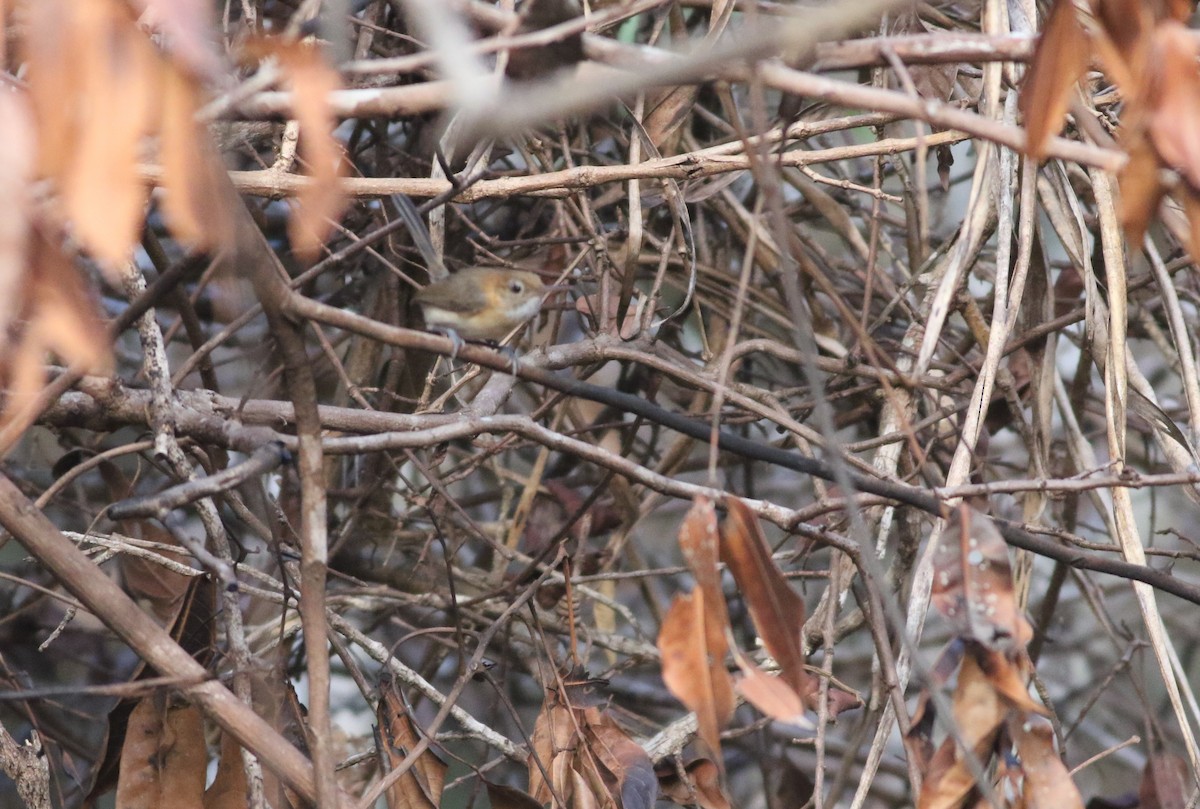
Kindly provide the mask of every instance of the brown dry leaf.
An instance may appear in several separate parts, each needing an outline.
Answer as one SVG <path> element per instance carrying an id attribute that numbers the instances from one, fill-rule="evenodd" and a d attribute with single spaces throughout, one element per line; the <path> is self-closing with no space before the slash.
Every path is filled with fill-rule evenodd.
<path id="1" fill-rule="evenodd" d="M 736 652 L 735 657 L 744 676 L 736 682 L 735 687 L 742 696 L 764 714 L 774 719 L 805 728 L 815 727 L 805 716 L 804 702 L 795 690 L 779 678 L 768 674 L 743 655 Z"/>
<path id="2" fill-rule="evenodd" d="M 1053 286 L 1055 303 L 1054 316 L 1059 317 L 1069 312 L 1076 307 L 1083 297 L 1085 286 L 1083 278 L 1079 271 L 1073 267 L 1064 267 Z"/>
<path id="3" fill-rule="evenodd" d="M 801 635 L 805 614 L 804 602 L 794 592 L 774 562 L 757 516 L 738 498 L 729 498 L 727 505 L 729 512 L 721 530 L 721 559 L 727 564 L 739 587 L 764 646 L 781 668 L 781 678 L 806 702 L 814 689 L 806 670 Z"/>
<path id="4" fill-rule="evenodd" d="M 680 778 L 678 770 L 674 765 L 668 769 L 660 769 L 658 773 L 659 785 L 663 797 L 675 803 L 685 805 L 698 805 L 703 809 L 731 809 L 731 803 L 721 784 L 721 771 L 717 764 L 706 758 L 699 758 L 687 764 L 684 768 L 685 779 Z"/>
<path id="5" fill-rule="evenodd" d="M 382 772 L 387 773 L 399 766 L 421 740 L 399 688 L 390 677 L 385 676 L 380 685 L 380 697 L 377 708 L 377 719 L 379 731 L 379 752 Z M 428 747 L 407 770 L 386 792 L 386 799 L 389 809 L 439 809 L 448 766 Z"/>
<path id="6" fill-rule="evenodd" d="M 698 715 L 700 735 L 714 753 L 719 752 L 719 730 L 732 716 L 735 705 L 731 679 L 724 665 L 728 644 L 726 639 L 729 621 L 721 589 L 717 564 L 720 535 L 714 506 L 708 498 L 698 497 L 680 528 L 679 540 L 682 553 L 697 582 L 697 588 L 692 594 L 676 597 L 664 621 L 657 641 L 663 656 L 663 678 L 671 692 Z"/>
<path id="7" fill-rule="evenodd" d="M 1161 0 L 1160 5 L 1160 15 L 1184 24 L 1191 18 L 1196 6 L 1195 0 Z"/>
<path id="8" fill-rule="evenodd" d="M 542 809 L 542 804 L 527 793 L 515 788 L 493 783 L 487 780 L 483 779 L 492 809 Z"/>
<path id="9" fill-rule="evenodd" d="M 997 692 L 1014 707 L 1024 712 L 1030 712 L 1044 715 L 1048 713 L 1046 709 L 1031 698 L 1028 692 L 1028 675 L 1022 671 L 1023 666 L 1001 652 L 988 649 L 978 644 L 970 644 L 968 648 L 971 655 Z M 1022 653 L 1021 657 L 1027 663 L 1029 658 Z"/>
<path id="10" fill-rule="evenodd" d="M 94 293 L 77 269 L 56 245 L 39 232 L 33 243 L 30 264 L 33 302 L 28 332 L 37 335 L 43 345 L 70 365 L 96 373 L 106 373 L 112 361 L 106 331 L 99 316 Z"/>
<path id="11" fill-rule="evenodd" d="M 1147 132 L 1163 161 L 1181 173 L 1194 188 L 1200 189 L 1200 69 L 1196 61 L 1198 49 L 1191 31 L 1179 23 L 1171 21 L 1159 25 L 1154 35 L 1152 56 L 1156 82 L 1152 111 Z"/>
<path id="12" fill-rule="evenodd" d="M 80 0 L 68 16 L 80 72 L 65 103 L 76 105 L 75 156 L 60 179 L 66 211 L 83 246 L 111 272 L 129 258 L 141 232 L 148 191 L 138 173 L 139 153 L 156 117 L 163 63 L 145 34 L 139 30 L 127 7 L 104 0 Z"/>
<path id="13" fill-rule="evenodd" d="M 151 612 L 161 625 L 169 627 L 174 626 L 183 606 L 183 601 L 193 578 L 166 568 L 153 560 L 129 554 L 121 554 L 118 558 L 123 587 L 141 606 Z M 125 535 L 170 546 L 179 547 L 172 534 L 151 520 L 118 520 L 118 528 Z M 112 503 L 132 497 L 135 493 L 132 483 L 117 464 L 107 461 L 100 463 L 99 470 Z M 186 565 L 191 557 L 180 548 L 178 553 L 160 552 L 162 556 Z"/>
<path id="14" fill-rule="evenodd" d="M 698 97 L 699 89 L 696 85 L 683 85 L 652 90 L 647 94 L 642 129 L 659 154 L 670 155 L 678 151 L 678 145 L 683 133 L 681 126 L 687 121 Z M 727 30 L 734 4 L 726 0 L 716 0 L 711 5 L 705 42 L 714 43 Z M 684 18 L 673 13 L 669 18 L 673 37 L 681 39 L 687 37 L 688 33 L 681 24 Z"/>
<path id="15" fill-rule="evenodd" d="M 950 99 L 957 84 L 960 65 L 953 63 L 943 64 L 914 64 L 904 66 L 918 97 L 946 101 Z M 937 32 L 936 28 L 927 24 L 915 13 L 897 15 L 896 20 L 889 26 L 888 33 L 895 36 L 924 35 Z M 898 76 L 890 82 L 890 86 L 904 86 Z"/>
<path id="16" fill-rule="evenodd" d="M 932 769 L 935 752 L 933 741 L 934 722 L 936 714 L 929 692 L 923 689 L 920 694 L 917 705 L 913 712 L 910 726 L 906 734 L 906 748 L 917 770 L 927 776 Z"/>
<path id="17" fill-rule="evenodd" d="M 968 655 L 964 658 L 953 700 L 954 721 L 963 739 L 981 762 L 986 763 L 998 734 L 1010 711 L 972 657 Z M 934 755 L 921 790 L 918 809 L 948 809 L 959 807 L 976 784 L 954 739 L 950 737 L 945 740 Z"/>
<path id="18" fill-rule="evenodd" d="M 578 745 L 557 757 L 552 767 L 552 782 L 558 786 L 556 793 L 565 809 L 621 809 L 618 784 L 614 775 L 607 770 L 595 755 L 591 742 L 580 736 Z M 573 710 L 570 714 L 572 720 L 582 727 L 583 719 L 581 713 Z"/>
<path id="19" fill-rule="evenodd" d="M 631 739 L 608 714 L 596 708 L 587 708 L 582 713 L 585 741 L 589 749 L 614 781 L 621 809 L 653 809 L 657 795 L 657 780 L 652 763 L 643 748 Z"/>
<path id="20" fill-rule="evenodd" d="M 571 776 L 574 753 L 580 742 L 579 727 L 569 708 L 562 703 L 556 692 L 548 691 L 542 710 L 537 718 L 531 742 L 531 750 L 528 763 L 529 773 L 529 793 L 540 803 L 545 804 L 554 799 L 558 801 L 568 801 L 574 784 Z"/>
<path id="21" fill-rule="evenodd" d="M 5 200 L 5 215 L 0 218 L 0 357 L 8 347 L 9 329 L 17 313 L 21 298 L 21 286 L 25 277 L 31 218 L 29 187 L 37 154 L 37 136 L 31 111 L 26 97 L 11 88 L 0 94 L 0 142 L 6 146 L 0 153 L 0 199 Z"/>
<path id="22" fill-rule="evenodd" d="M 4 457 L 37 416 L 36 408 L 31 408 L 43 386 L 45 375 L 44 361 L 47 349 L 40 342 L 25 338 L 13 348 L 5 359 L 4 373 L 4 409 L 0 416 L 0 425 L 7 437 L 5 442 L 0 445 L 0 457 Z"/>
<path id="23" fill-rule="evenodd" d="M 195 77 L 207 80 L 215 79 L 221 71 L 221 60 L 216 49 L 212 16 L 212 4 L 206 0 L 132 0 L 132 4 L 143 12 L 139 22 L 160 33 L 162 45 L 171 57 Z"/>
<path id="24" fill-rule="evenodd" d="M 73 367 L 89 373 L 106 374 L 111 364 L 107 333 L 97 314 L 91 290 L 57 245 L 50 242 L 41 231 L 35 228 L 29 245 L 29 261 L 18 317 L 26 323 L 24 329 L 0 359 L 0 373 L 5 391 L 4 410 L 0 417 L 0 426 L 15 439 L 37 414 L 27 409 L 42 389 L 45 376 L 44 363 L 51 352 Z M 12 447 L 0 445 L 0 457 Z"/>
<path id="25" fill-rule="evenodd" d="M 166 805 L 174 809 L 203 809 L 203 800 L 207 759 L 201 714 L 196 707 L 189 705 L 172 706 L 167 691 L 160 690 L 138 702 L 130 717 L 121 755 L 116 801 L 116 805 L 125 809 L 160 809 Z"/>
<path id="26" fill-rule="evenodd" d="M 1178 755 L 1160 752 L 1149 756 L 1138 791 L 1139 804 L 1137 809 L 1184 809 L 1188 804 L 1188 797 L 1192 789 L 1186 761 Z"/>
<path id="27" fill-rule="evenodd" d="M 210 664 L 215 649 L 212 640 L 215 627 L 216 586 L 209 577 L 192 578 L 192 584 L 174 621 L 169 628 L 170 637 L 201 665 L 206 667 Z M 115 701 L 108 707 L 107 722 L 107 737 L 94 768 L 95 779 L 92 783 L 88 801 L 94 801 L 97 797 L 111 792 L 119 777 L 126 745 L 130 743 L 128 733 L 138 731 L 129 724 L 134 711 L 144 700 L 136 691 L 135 694 Z M 135 684 L 152 676 L 155 672 L 143 661 L 139 661 L 124 681 Z"/>
<path id="28" fill-rule="evenodd" d="M 1176 190 L 1175 198 L 1182 204 L 1188 225 L 1186 240 L 1186 248 L 1191 256 L 1200 256 L 1200 192 L 1187 186 Z M 1185 489 L 1185 493 L 1190 492 L 1190 487 Z"/>
<path id="29" fill-rule="evenodd" d="M 729 619 L 720 583 L 720 573 L 718 567 L 720 536 L 715 508 L 711 500 L 702 496 L 696 498 L 680 528 L 679 543 L 682 555 L 705 598 L 706 623 L 723 634 L 729 625 Z"/>
<path id="30" fill-rule="evenodd" d="M 163 128 L 167 216 L 180 237 L 199 246 L 214 247 L 231 233 L 230 217 L 212 190 L 215 171 L 223 170 L 193 118 L 196 106 L 193 77 L 215 75 L 220 64 L 211 45 L 200 47 L 211 32 L 204 3 L 196 0 L 168 3 L 163 0 L 141 0 L 136 4 L 148 12 L 143 18 L 165 35 L 165 44 L 184 66 L 172 66 L 159 54 L 126 5 L 105 0 L 48 0 L 30 5 L 28 36 L 23 39 L 30 67 L 29 91 L 43 138 L 38 170 L 60 186 L 67 213 L 83 246 L 110 272 L 128 258 L 141 230 L 147 193 L 136 166 L 146 138 Z"/>
<path id="31" fill-rule="evenodd" d="M 1155 23 L 1155 15 L 1149 4 L 1140 0 L 1094 0 L 1092 5 L 1100 30 L 1093 44 L 1107 74 L 1120 88 L 1127 103 L 1138 106 L 1145 91 L 1146 69 L 1149 65 L 1147 57 L 1151 42 L 1151 36 Z"/>
<path id="32" fill-rule="evenodd" d="M 1007 651 L 1024 647 L 1032 637 L 1032 629 L 1017 607 L 1007 547 L 999 532 L 986 515 L 963 506 L 939 537 L 934 559 L 933 605 L 953 622 L 961 636 L 977 641 L 989 648 Z"/>
<path id="33" fill-rule="evenodd" d="M 73 0 L 44 0 L 27 5 L 26 28 L 21 56 L 28 64 L 27 76 L 31 102 L 39 131 L 36 174 L 60 179 L 66 166 L 75 156 L 76 131 L 79 125 L 77 108 L 72 100 L 78 92 L 79 53 L 75 41 L 82 36 L 74 22 Z"/>
<path id="34" fill-rule="evenodd" d="M 221 736 L 220 756 L 214 781 L 203 795 L 203 809 L 245 809 L 249 806 L 247 793 L 248 787 L 241 751 L 241 747 L 231 734 L 222 731 Z"/>
<path id="35" fill-rule="evenodd" d="M 607 801 L 602 802 L 599 796 L 606 794 L 598 789 L 598 785 L 589 781 L 585 775 L 574 768 L 568 772 L 571 783 L 570 798 L 567 809 L 611 809 L 611 803 Z"/>
<path id="36" fill-rule="evenodd" d="M 975 782 L 968 770 L 956 761 L 956 747 L 952 738 L 946 738 L 929 760 L 916 809 L 958 809 L 965 804 L 965 800 L 974 788 Z"/>
<path id="37" fill-rule="evenodd" d="M 1161 161 L 1147 138 L 1139 133 L 1125 138 L 1122 143 L 1128 158 L 1118 175 L 1120 220 L 1130 245 L 1140 245 L 1151 220 L 1157 212 L 1165 190 L 1159 176 Z"/>
<path id="38" fill-rule="evenodd" d="M 688 120 L 698 94 L 698 88 L 694 85 L 687 85 L 659 89 L 651 92 L 647 98 L 643 127 L 648 138 L 655 148 L 666 154 L 671 154 L 673 150 L 667 141 L 673 141 L 672 136 L 677 134 L 681 125 Z"/>
<path id="39" fill-rule="evenodd" d="M 935 752 L 932 739 L 936 716 L 935 704 L 930 697 L 929 689 L 944 686 L 959 668 L 966 651 L 966 643 L 961 639 L 956 638 L 951 640 L 939 655 L 929 673 L 929 680 L 920 693 L 917 704 L 912 713 L 910 727 L 907 733 L 907 749 L 918 758 L 917 767 L 923 773 L 928 773 L 931 769 Z"/>
<path id="40" fill-rule="evenodd" d="M 912 65 L 908 70 L 914 86 L 921 97 L 941 101 L 949 101 L 956 87 L 959 71 L 959 65 L 954 63 L 939 65 Z"/>
<path id="41" fill-rule="evenodd" d="M 265 667 L 252 672 L 252 699 L 255 710 L 280 733 L 286 740 L 303 753 L 308 753 L 308 740 L 304 717 L 304 710 L 295 691 L 294 685 L 284 672 L 281 656 L 277 650 L 273 664 L 269 657 L 263 661 Z M 268 768 L 263 768 L 263 790 L 268 806 L 286 808 L 290 806 L 308 806 Z"/>
<path id="42" fill-rule="evenodd" d="M 1028 809 L 1083 809 L 1084 803 L 1064 764 L 1055 749 L 1053 729 L 1047 720 L 1034 717 L 1028 717 L 1022 720 L 1009 721 L 1009 733 L 1016 746 L 1024 776 L 1023 797 Z"/>
<path id="43" fill-rule="evenodd" d="M 722 785 L 720 768 L 709 759 L 698 759 L 685 767 L 685 771 L 697 797 L 698 802 L 702 809 L 729 809 L 731 802 Z"/>
<path id="44" fill-rule="evenodd" d="M 126 590 L 164 626 L 172 626 L 180 614 L 193 579 L 170 570 L 148 559 L 122 554 L 120 560 L 123 582 Z M 168 532 L 148 523 L 143 523 L 129 531 L 129 535 L 176 546 L 175 540 Z M 185 564 L 190 558 L 182 550 L 178 553 L 163 553 L 162 555 Z"/>
<path id="45" fill-rule="evenodd" d="M 217 651 L 215 641 L 217 598 L 217 587 L 211 578 L 202 576 L 192 578 L 181 605 L 170 627 L 170 633 L 173 639 L 202 665 L 209 665 Z"/>
<path id="46" fill-rule="evenodd" d="M 831 685 L 828 691 L 827 709 L 828 715 L 831 719 L 835 719 L 845 711 L 862 707 L 865 703 L 860 695 Z"/>
<path id="47" fill-rule="evenodd" d="M 163 169 L 163 207 L 172 231 L 178 238 L 194 247 L 207 249 L 232 243 L 234 227 L 233 215 L 222 202 L 224 184 L 228 182 L 222 175 L 224 170 L 205 130 L 198 124 L 195 116 L 200 103 L 200 93 L 194 79 L 172 65 L 165 72 L 163 83 L 160 158 Z"/>
<path id="48" fill-rule="evenodd" d="M 179 614 L 193 578 L 165 568 L 152 560 L 121 553 L 119 560 L 124 588 L 164 626 L 171 626 Z M 139 521 L 126 530 L 127 535 L 175 546 L 176 542 L 170 533 L 146 521 Z M 158 552 L 163 556 L 186 565 L 190 558 L 181 548 L 178 553 Z"/>
<path id="49" fill-rule="evenodd" d="M 999 699 L 1000 695 L 972 656 L 966 655 L 960 669 L 953 702 L 953 718 L 964 739 L 981 759 L 985 759 L 1003 722 L 1010 713 L 1010 708 Z"/>
<path id="50" fill-rule="evenodd" d="M 731 719 L 736 706 L 731 678 L 723 663 L 728 649 L 723 627 L 713 626 L 707 617 L 712 611 L 706 605 L 704 591 L 698 588 L 692 593 L 675 597 L 663 622 L 657 642 L 662 658 L 662 676 L 667 687 L 684 705 L 697 714 L 699 735 L 714 755 L 719 753 L 719 730 Z"/>
<path id="51" fill-rule="evenodd" d="M 1035 158 L 1043 158 L 1048 141 L 1062 129 L 1072 92 L 1088 66 L 1090 48 L 1087 34 L 1079 20 L 1074 4 L 1068 0 L 1056 0 L 1037 45 L 1034 57 L 1023 82 L 1019 98 L 1018 107 L 1024 117 L 1026 129 L 1026 153 Z"/>
<path id="52" fill-rule="evenodd" d="M 253 55 L 274 55 L 287 75 L 293 88 L 295 115 L 300 125 L 300 150 L 308 169 L 309 179 L 297 196 L 297 208 L 289 221 L 289 234 L 293 250 L 306 261 L 314 259 L 344 207 L 345 198 L 340 181 L 343 163 L 343 151 L 332 134 L 337 122 L 329 106 L 329 96 L 340 87 L 339 77 L 326 60 L 320 48 L 309 42 L 286 42 L 271 40 L 251 44 L 247 50 Z"/>
<path id="53" fill-rule="evenodd" d="M 542 482 L 544 491 L 536 495 L 524 526 L 522 550 L 532 556 L 545 552 L 551 540 L 555 539 L 569 518 L 576 518 L 569 535 L 579 541 L 610 532 L 622 524 L 623 516 L 620 512 L 619 504 L 612 498 L 602 497 L 580 513 L 590 492 L 588 488 L 569 485 L 561 479 L 547 479 Z"/>

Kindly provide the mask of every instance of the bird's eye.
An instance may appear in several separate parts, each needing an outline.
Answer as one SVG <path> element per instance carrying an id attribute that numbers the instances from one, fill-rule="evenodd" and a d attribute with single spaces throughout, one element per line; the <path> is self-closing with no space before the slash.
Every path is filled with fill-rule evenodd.
<path id="1" fill-rule="evenodd" d="M 524 286 L 522 282 L 518 281 L 512 281 L 509 286 L 509 290 L 514 294 L 521 294 L 524 290 Z"/>

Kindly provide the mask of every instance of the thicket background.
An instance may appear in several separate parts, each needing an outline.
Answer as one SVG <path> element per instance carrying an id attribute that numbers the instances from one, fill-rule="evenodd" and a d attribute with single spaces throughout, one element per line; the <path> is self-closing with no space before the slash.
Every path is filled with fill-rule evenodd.
<path id="1" fill-rule="evenodd" d="M 1200 279 L 1188 252 L 1196 237 L 1200 92 L 1190 3 L 934 2 L 631 0 L 578 7 L 547 0 L 517 11 L 504 2 L 50 0 L 0 4 L 6 35 L 0 113 L 0 351 L 5 391 L 0 553 L 0 804 L 158 806 L 350 806 L 370 791 L 390 806 L 650 806 L 657 799 L 719 807 L 1044 805 L 1183 806 L 1196 787 L 1197 504 L 1200 397 L 1195 356 Z M 450 271 L 483 264 L 532 269 L 571 287 L 515 344 L 521 360 L 475 345 L 450 361 L 450 341 L 423 333 L 410 296 L 430 278 L 395 205 L 399 193 L 417 202 Z M 726 508 L 734 495 L 761 521 L 773 558 L 753 585 L 682 555 L 677 535 L 696 497 Z M 727 701 L 725 638 L 751 660 L 784 669 L 766 713 L 740 705 L 717 746 L 694 732 Z M 727 604 L 727 622 L 710 612 L 659 642 L 679 603 Z M 1033 81 L 1024 78 L 1049 13 L 1057 20 Z M 764 592 L 777 596 L 768 630 L 753 602 Z M 753 529 L 728 523 L 723 543 L 753 539 Z M 781 659 L 772 631 L 804 651 Z M 380 774 L 415 768 L 380 794 Z M 669 668 L 682 636 L 691 663 Z M 961 529 L 960 499 L 978 510 Z M 702 503 L 689 524 L 710 530 Z"/>

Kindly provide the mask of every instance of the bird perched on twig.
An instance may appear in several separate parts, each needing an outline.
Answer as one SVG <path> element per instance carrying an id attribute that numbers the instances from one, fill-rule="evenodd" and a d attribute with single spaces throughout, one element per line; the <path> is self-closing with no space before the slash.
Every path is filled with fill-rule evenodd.
<path id="1" fill-rule="evenodd" d="M 453 342 L 452 358 L 456 356 L 464 340 L 498 341 L 514 329 L 536 316 L 546 295 L 568 287 L 562 286 L 546 286 L 541 278 L 533 272 L 495 268 L 476 267 L 449 274 L 442 264 L 416 207 L 406 195 L 398 194 L 393 197 L 398 212 L 407 225 L 414 242 L 424 257 L 431 276 L 431 283 L 416 292 L 412 300 L 421 307 L 427 329 L 446 334 Z"/>
<path id="2" fill-rule="evenodd" d="M 413 299 L 422 309 L 427 329 L 445 333 L 455 341 L 455 354 L 462 340 L 499 340 L 517 327 L 531 320 L 540 310 L 544 297 L 560 287 L 547 287 L 539 276 L 531 272 L 492 268 L 467 268 L 428 285 L 417 292 Z"/>

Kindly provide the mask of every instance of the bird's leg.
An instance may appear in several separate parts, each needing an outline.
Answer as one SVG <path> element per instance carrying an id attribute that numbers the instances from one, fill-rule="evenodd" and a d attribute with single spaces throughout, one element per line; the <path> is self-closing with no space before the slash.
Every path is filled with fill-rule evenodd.
<path id="1" fill-rule="evenodd" d="M 500 345 L 496 347 L 497 351 L 508 358 L 510 365 L 510 371 L 511 375 L 516 376 L 519 356 L 517 351 L 514 347 L 507 345 Z"/>
<path id="2" fill-rule="evenodd" d="M 465 343 L 462 337 L 452 328 L 440 326 L 429 327 L 428 330 L 448 338 L 452 344 L 452 349 L 449 358 L 452 361 L 456 359 L 458 354 Z"/>
<path id="3" fill-rule="evenodd" d="M 517 350 L 511 346 L 503 344 L 494 339 L 483 339 L 479 340 L 469 340 L 466 342 L 484 346 L 492 349 L 502 354 L 509 359 L 511 374 L 515 376 L 519 357 Z"/>

